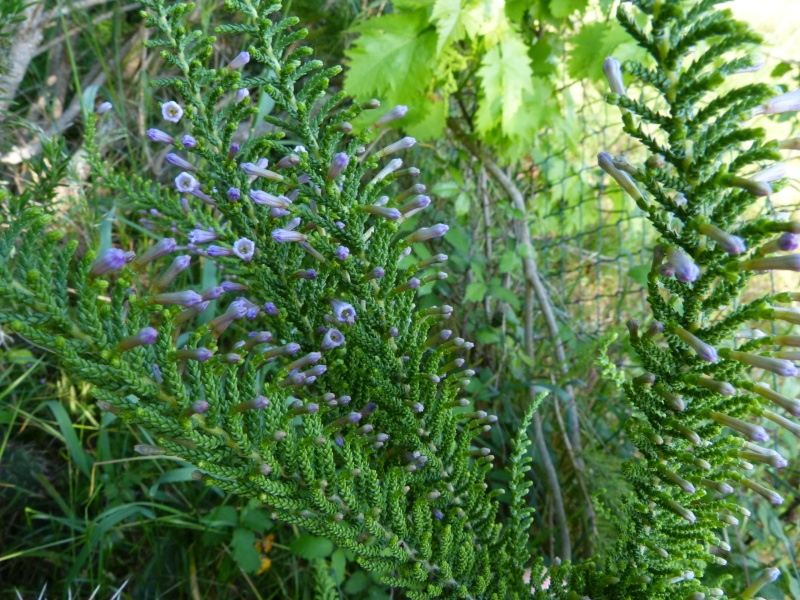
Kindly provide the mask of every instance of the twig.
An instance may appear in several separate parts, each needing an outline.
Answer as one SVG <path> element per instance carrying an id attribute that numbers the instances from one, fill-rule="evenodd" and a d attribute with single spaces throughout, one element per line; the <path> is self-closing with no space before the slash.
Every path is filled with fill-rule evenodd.
<path id="1" fill-rule="evenodd" d="M 0 120 L 2 120 L 2 113 L 6 112 L 13 102 L 17 94 L 19 87 L 38 48 L 43 38 L 43 24 L 47 18 L 44 6 L 44 1 L 30 3 L 23 12 L 24 18 L 16 29 L 16 33 L 10 45 L 10 53 L 8 57 L 9 72 L 0 79 L 0 88 L 2 92 L 2 98 L 0 98 Z"/>

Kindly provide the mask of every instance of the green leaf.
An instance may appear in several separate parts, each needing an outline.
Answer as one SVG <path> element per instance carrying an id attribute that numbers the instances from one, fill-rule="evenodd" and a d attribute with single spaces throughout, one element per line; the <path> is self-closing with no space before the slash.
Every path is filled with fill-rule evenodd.
<path id="1" fill-rule="evenodd" d="M 525 93 L 533 93 L 532 78 L 533 74 L 528 56 L 528 48 L 524 41 L 515 33 L 509 33 L 503 41 L 489 50 L 483 58 L 478 73 L 481 79 L 480 89 L 481 93 L 476 119 L 476 123 L 479 133 L 486 134 L 499 124 L 503 132 L 509 135 L 514 132 L 515 118 L 522 107 Z"/>
<path id="2" fill-rule="evenodd" d="M 273 528 L 273 522 L 269 511 L 258 507 L 260 505 L 258 501 L 252 501 L 242 510 L 239 521 L 240 525 L 256 533 L 261 534 L 265 533 Z"/>
<path id="3" fill-rule="evenodd" d="M 462 4 L 461 0 L 436 0 L 431 16 L 431 19 L 436 25 L 438 37 L 436 52 L 440 53 L 445 45 L 457 42 L 464 38 L 466 32 L 463 21 L 463 17 Z"/>
<path id="4" fill-rule="evenodd" d="M 251 574 L 257 572 L 261 564 L 261 559 L 259 554 L 255 547 L 255 535 L 252 531 L 242 528 L 237 528 L 234 531 L 230 544 L 233 558 L 243 571 Z"/>
<path id="5" fill-rule="evenodd" d="M 309 560 L 313 559 L 324 558 L 330 555 L 333 550 L 333 544 L 329 539 L 303 534 L 292 542 L 290 546 L 291 551 L 296 555 Z"/>
<path id="6" fill-rule="evenodd" d="M 487 292 L 487 287 L 484 283 L 474 282 L 467 286 L 465 296 L 466 300 L 474 302 L 478 302 L 483 300 Z"/>
<path id="7" fill-rule="evenodd" d="M 648 275 L 650 271 L 650 267 L 645 265 L 634 267 L 629 270 L 628 275 L 638 283 L 643 286 L 646 286 L 648 282 Z"/>
<path id="8" fill-rule="evenodd" d="M 576 11 L 584 11 L 588 5 L 588 0 L 550 0 L 550 9 L 553 16 L 560 19 L 566 18 Z"/>
<path id="9" fill-rule="evenodd" d="M 224 505 L 218 507 L 212 511 L 208 515 L 201 518 L 201 522 L 209 528 L 228 527 L 233 527 L 237 525 L 239 521 L 239 516 L 237 510 L 232 506 Z"/>
<path id="10" fill-rule="evenodd" d="M 359 570 L 354 573 L 348 580 L 344 587 L 344 592 L 348 594 L 358 594 L 366 590 L 371 585 L 371 580 L 365 571 Z"/>
<path id="11" fill-rule="evenodd" d="M 770 74 L 771 77 L 776 78 L 782 77 L 782 76 L 791 71 L 793 67 L 789 64 L 782 61 L 774 68 Z"/>
<path id="12" fill-rule="evenodd" d="M 343 549 L 337 549 L 331 556 L 331 567 L 333 571 L 333 578 L 337 585 L 341 585 L 344 581 L 346 576 L 346 565 L 347 561 L 345 553 Z"/>
<path id="13" fill-rule="evenodd" d="M 57 401 L 48 401 L 47 404 L 55 418 L 68 451 L 72 459 L 83 474 L 90 477 L 91 463 L 91 457 L 84 451 L 73 426 L 71 419 L 62 405 Z"/>
<path id="14" fill-rule="evenodd" d="M 580 32 L 573 36 L 571 40 L 572 48 L 568 54 L 568 74 L 575 79 L 587 78 L 599 82 L 603 77 L 602 65 L 604 58 L 612 54 L 620 61 L 632 58 L 637 54 L 635 43 L 628 33 L 615 21 L 591 23 L 583 26 Z M 621 53 L 615 51 L 622 45 L 630 46 Z"/>
<path id="15" fill-rule="evenodd" d="M 520 262 L 519 258 L 515 252 L 511 250 L 506 250 L 501 257 L 498 267 L 501 274 L 513 272 L 517 270 L 520 266 Z"/>

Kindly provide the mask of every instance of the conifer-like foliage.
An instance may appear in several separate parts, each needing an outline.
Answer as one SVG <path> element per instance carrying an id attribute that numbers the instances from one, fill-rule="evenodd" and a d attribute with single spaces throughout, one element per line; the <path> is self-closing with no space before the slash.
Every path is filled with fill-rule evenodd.
<path id="1" fill-rule="evenodd" d="M 417 170 L 394 157 L 415 143 L 410 137 L 381 148 L 374 143 L 377 131 L 405 114 L 404 106 L 384 110 L 365 131 L 355 131 L 349 121 L 378 103 L 354 104 L 343 93 L 328 95 L 328 79 L 339 71 L 312 60 L 294 20 L 277 18 L 278 6 L 256 1 L 227 0 L 232 17 L 217 33 L 246 39 L 246 48 L 223 69 L 209 68 L 215 41 L 182 25 L 191 4 L 143 0 L 147 22 L 161 33 L 149 42 L 171 66 L 169 77 L 153 83 L 164 88 L 163 126 L 147 131 L 151 143 L 173 146 L 165 160 L 175 169 L 174 189 L 164 189 L 143 178 L 126 179 L 104 162 L 95 143 L 96 116 L 88 121 L 87 142 L 95 185 L 130 198 L 149 213 L 142 224 L 162 237 L 149 248 L 77 251 L 42 208 L 29 208 L 0 238 L 0 324 L 58 357 L 76 377 L 91 384 L 100 407 L 152 432 L 158 445 L 136 447 L 139 453 L 176 456 L 197 466 L 197 480 L 270 506 L 279 519 L 332 540 L 410 598 L 697 599 L 726 596 L 723 590 L 702 585 L 705 566 L 725 561 L 711 547 L 725 548 L 717 533 L 744 510 L 723 496 L 741 484 L 778 504 L 780 496 L 742 473 L 752 462 L 785 465 L 783 457 L 762 445 L 769 433 L 753 420 L 765 418 L 800 435 L 800 428 L 781 411 L 800 417 L 800 403 L 753 381 L 751 369 L 795 377 L 794 354 L 773 350 L 775 346 L 800 346 L 800 336 L 757 337 L 735 344 L 745 323 L 760 318 L 800 323 L 798 311 L 780 306 L 799 297 L 786 292 L 734 305 L 753 274 L 776 269 L 800 270 L 800 256 L 779 254 L 796 247 L 799 224 L 749 216 L 780 170 L 763 164 L 780 158 L 781 143 L 764 141 L 764 131 L 746 123 L 754 115 L 798 108 L 794 96 L 775 99 L 767 86 L 753 85 L 715 93 L 727 76 L 752 65 L 746 51 L 760 40 L 709 0 L 690 2 L 637 1 L 620 9 L 620 22 L 656 62 L 653 68 L 631 63 L 625 68 L 657 95 L 649 106 L 626 95 L 618 62 L 606 60 L 612 102 L 623 110 L 625 129 L 651 152 L 642 168 L 603 152 L 599 164 L 638 202 L 662 237 L 650 276 L 651 323 L 630 323 L 631 339 L 645 372 L 629 382 L 605 363 L 606 373 L 620 382 L 634 412 L 626 428 L 641 454 L 625 468 L 634 487 L 615 548 L 582 564 L 552 565 L 546 574 L 538 564 L 525 584 L 531 515 L 526 503 L 527 428 L 536 406 L 529 407 L 508 460 L 508 504 L 499 520 L 499 490 L 490 492 L 484 478 L 494 460 L 476 438 L 496 421 L 461 394 L 470 375 L 459 355 L 471 346 L 446 328 L 451 306 L 418 310 L 413 301 L 420 284 L 442 277 L 443 254 L 416 263 L 410 256 L 411 244 L 435 240 L 447 232 L 441 224 L 400 235 L 400 224 L 430 204 Z M 265 93 L 275 102 L 268 132 L 234 144 L 234 134 L 258 112 L 249 99 Z M 208 290 L 179 289 L 182 271 L 214 263 L 223 280 Z M 313 564 L 320 598 L 336 596 L 322 563 Z M 770 570 L 748 589 L 727 591 L 749 599 L 777 573 Z M 23 207 L 33 199 L 34 188 L 16 202 Z M 220 307 L 213 319 L 207 316 L 215 299 Z"/>

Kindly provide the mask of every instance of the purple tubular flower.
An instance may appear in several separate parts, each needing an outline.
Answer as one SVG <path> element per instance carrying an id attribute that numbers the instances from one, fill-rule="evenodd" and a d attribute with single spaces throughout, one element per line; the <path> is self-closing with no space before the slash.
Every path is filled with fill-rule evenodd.
<path id="1" fill-rule="evenodd" d="M 418 278 L 412 277 L 405 283 L 395 288 L 394 293 L 402 293 L 407 291 L 416 290 L 420 288 L 421 282 Z"/>
<path id="2" fill-rule="evenodd" d="M 675 270 L 675 275 L 678 280 L 685 283 L 694 282 L 700 276 L 700 270 L 692 258 L 682 249 L 676 246 L 672 246 L 666 249 L 666 257 L 670 264 Z"/>
<path id="3" fill-rule="evenodd" d="M 370 186 L 377 184 L 391 174 L 398 170 L 403 164 L 402 159 L 397 158 L 391 160 L 382 170 L 378 172 L 375 176 L 367 185 Z"/>
<path id="4" fill-rule="evenodd" d="M 236 413 L 243 412 L 247 410 L 260 410 L 267 407 L 270 403 L 269 399 L 262 395 L 257 395 L 254 399 L 246 402 L 242 402 L 233 409 Z"/>
<path id="5" fill-rule="evenodd" d="M 192 136 L 188 134 L 181 137 L 181 143 L 184 147 L 188 149 L 193 148 L 197 145 L 197 140 Z"/>
<path id="6" fill-rule="evenodd" d="M 198 304 L 203 301 L 203 297 L 199 294 L 191 290 L 187 290 L 179 292 L 174 292 L 162 293 L 154 295 L 149 298 L 149 303 L 163 305 L 178 305 L 188 307 Z"/>
<path id="7" fill-rule="evenodd" d="M 793 233 L 788 232 L 781 235 L 776 241 L 777 246 L 779 250 L 784 251 L 792 251 L 797 249 L 800 245 L 800 236 Z"/>
<path id="8" fill-rule="evenodd" d="M 430 197 L 425 195 L 418 195 L 413 199 L 399 208 L 399 210 L 403 215 L 420 210 L 426 208 L 430 205 L 431 201 Z"/>
<path id="9" fill-rule="evenodd" d="M 725 357 L 758 368 L 764 369 L 784 377 L 792 377 L 797 376 L 799 372 L 797 368 L 791 361 L 764 356 L 738 351 L 729 351 Z"/>
<path id="10" fill-rule="evenodd" d="M 270 210 L 270 219 L 276 219 L 281 218 L 290 214 L 288 210 L 272 207 Z"/>
<path id="11" fill-rule="evenodd" d="M 214 352 L 204 347 L 198 348 L 178 350 L 175 353 L 175 358 L 179 360 L 194 360 L 201 362 L 208 360 L 214 356 Z"/>
<path id="12" fill-rule="evenodd" d="M 264 309 L 267 314 L 272 315 L 278 315 L 279 311 L 275 304 L 272 302 L 266 302 L 264 305 Z"/>
<path id="13" fill-rule="evenodd" d="M 166 268 L 155 282 L 154 289 L 159 291 L 169 286 L 175 278 L 175 277 L 191 265 L 191 255 L 182 255 L 175 258 L 169 267 Z"/>
<path id="14" fill-rule="evenodd" d="M 419 269 L 423 269 L 435 264 L 440 264 L 446 262 L 448 259 L 448 255 L 439 253 L 441 254 L 438 254 L 423 260 L 417 263 L 416 267 Z"/>
<path id="15" fill-rule="evenodd" d="M 165 156 L 165 160 L 171 165 L 177 167 L 186 171 L 196 172 L 197 168 L 193 165 L 178 155 L 174 153 L 169 153 Z"/>
<path id="16" fill-rule="evenodd" d="M 195 244 L 203 244 L 211 242 L 217 240 L 219 236 L 214 232 L 201 229 L 193 229 L 187 236 L 190 243 Z"/>
<path id="17" fill-rule="evenodd" d="M 236 70 L 244 66 L 249 63 L 250 59 L 250 54 L 246 51 L 241 52 L 228 64 L 227 69 L 231 71 Z"/>
<path id="18" fill-rule="evenodd" d="M 680 327 L 675 327 L 673 333 L 693 350 L 701 360 L 712 363 L 718 362 L 718 354 L 716 349 L 712 346 L 702 341 L 698 337 L 686 330 Z"/>
<path id="19" fill-rule="evenodd" d="M 313 269 L 308 269 L 304 270 L 301 270 L 294 273 L 293 277 L 297 279 L 304 279 L 313 280 L 317 278 L 317 271 Z"/>
<path id="20" fill-rule="evenodd" d="M 99 115 L 103 114 L 109 111 L 113 108 L 113 106 L 111 102 L 105 101 L 100 104 L 96 110 L 95 113 Z"/>
<path id="21" fill-rule="evenodd" d="M 775 270 L 800 271 L 800 254 L 774 256 L 762 258 L 756 258 L 743 261 L 739 264 L 739 269 L 747 271 L 771 271 Z"/>
<path id="22" fill-rule="evenodd" d="M 758 383 L 753 385 L 752 391 L 757 394 L 788 411 L 793 417 L 800 417 L 800 400 L 790 398 L 773 390 L 764 384 Z"/>
<path id="23" fill-rule="evenodd" d="M 285 156 L 276 163 L 275 168 L 278 169 L 282 169 L 292 167 L 297 165 L 301 162 L 301 158 L 296 153 L 292 153 Z"/>
<path id="24" fill-rule="evenodd" d="M 275 241 L 280 243 L 291 242 L 301 242 L 306 240 L 307 236 L 301 232 L 288 230 L 279 228 L 272 231 L 271 233 L 272 237 Z"/>
<path id="25" fill-rule="evenodd" d="M 255 244 L 250 240 L 246 238 L 241 238 L 235 242 L 233 246 L 233 253 L 241 259 L 247 262 L 251 261 L 255 251 Z"/>
<path id="26" fill-rule="evenodd" d="M 334 316 L 339 322 L 351 325 L 355 322 L 357 315 L 354 307 L 350 304 L 333 298 L 330 303 Z"/>
<path id="27" fill-rule="evenodd" d="M 210 288 L 209 288 L 201 293 L 203 300 L 214 300 L 220 298 L 224 294 L 226 290 L 221 286 L 215 286 Z"/>
<path id="28" fill-rule="evenodd" d="M 598 155 L 598 163 L 601 168 L 618 183 L 623 190 L 631 196 L 634 200 L 639 201 L 643 200 L 643 196 L 639 189 L 631 178 L 629 174 L 616 167 L 614 163 L 614 156 L 607 152 L 600 152 Z"/>
<path id="29" fill-rule="evenodd" d="M 166 144 L 174 144 L 174 138 L 168 134 L 156 128 L 151 128 L 146 131 L 146 134 L 151 141 Z"/>
<path id="30" fill-rule="evenodd" d="M 249 90 L 246 88 L 241 88 L 236 91 L 235 100 L 236 103 L 241 103 L 250 96 Z"/>
<path id="31" fill-rule="evenodd" d="M 203 400 L 199 400 L 192 403 L 191 407 L 187 408 L 185 412 L 185 416 L 190 417 L 194 414 L 204 414 L 210 409 L 210 405 L 207 401 Z"/>
<path id="32" fill-rule="evenodd" d="M 240 149 L 240 145 L 237 143 L 232 143 L 229 148 L 228 157 L 229 160 L 233 160 L 233 159 Z"/>
<path id="33" fill-rule="evenodd" d="M 247 174 L 256 177 L 261 177 L 266 179 L 280 182 L 284 180 L 284 177 L 257 164 L 247 162 L 249 163 L 242 163 L 239 167 Z"/>
<path id="34" fill-rule="evenodd" d="M 716 241 L 725 252 L 732 255 L 736 255 L 744 253 L 747 249 L 745 241 L 738 236 L 732 235 L 713 225 L 708 223 L 703 223 L 698 227 L 698 231 Z"/>
<path id="35" fill-rule="evenodd" d="M 174 180 L 176 188 L 179 192 L 191 192 L 199 188 L 200 184 L 189 172 L 182 172 Z"/>
<path id="36" fill-rule="evenodd" d="M 437 509 L 433 509 L 432 514 L 435 519 L 440 520 L 444 519 L 444 515 L 441 510 Z"/>
<path id="37" fill-rule="evenodd" d="M 729 175 L 723 179 L 724 184 L 731 187 L 737 187 L 744 190 L 757 197 L 765 197 L 771 195 L 773 192 L 772 186 L 766 182 L 761 182 L 743 177 L 733 175 Z"/>
<path id="38" fill-rule="evenodd" d="M 379 266 L 374 268 L 370 272 L 365 275 L 364 280 L 367 281 L 374 279 L 382 279 L 385 275 L 385 269 Z"/>
<path id="39" fill-rule="evenodd" d="M 234 187 L 230 187 L 227 191 L 226 195 L 230 202 L 236 202 L 240 199 L 241 195 L 239 188 Z"/>
<path id="40" fill-rule="evenodd" d="M 379 118 L 372 126 L 373 129 L 377 129 L 394 121 L 402 118 L 408 113 L 408 107 L 404 105 L 397 105 L 388 112 Z"/>
<path id="41" fill-rule="evenodd" d="M 622 72 L 620 62 L 616 59 L 612 57 L 607 57 L 603 64 L 603 71 L 609 83 L 609 86 L 613 93 L 624 96 L 626 92 L 622 77 Z"/>
<path id="42" fill-rule="evenodd" d="M 775 308 L 765 311 L 765 316 L 766 318 L 782 320 L 793 324 L 800 325 L 800 310 L 793 308 Z"/>
<path id="43" fill-rule="evenodd" d="M 174 251 L 177 245 L 175 238 L 162 238 L 144 253 L 136 257 L 131 263 L 131 267 L 135 270 L 140 270 L 152 262 Z"/>
<path id="44" fill-rule="evenodd" d="M 437 224 L 430 227 L 424 227 L 419 229 L 405 238 L 407 242 L 412 243 L 428 241 L 434 239 L 444 236 L 449 229 L 449 226 L 445 224 Z"/>
<path id="45" fill-rule="evenodd" d="M 767 500 L 773 505 L 777 506 L 784 503 L 784 498 L 776 492 L 751 480 L 743 478 L 741 481 L 742 485 L 764 497 Z M 739 597 L 746 598 L 751 598 L 754 596 L 747 596 L 743 594 Z M 777 576 L 769 580 L 774 581 L 777 577 Z M 777 571 L 777 568 L 772 570 Z M 778 572 L 778 577 L 780 573 Z"/>
<path id="46" fill-rule="evenodd" d="M 117 348 L 120 352 L 124 352 L 140 346 L 154 344 L 157 338 L 158 334 L 157 330 L 151 327 L 145 327 L 135 334 L 125 338 L 118 343 Z"/>
<path id="47" fill-rule="evenodd" d="M 412 148 L 417 143 L 414 137 L 405 137 L 400 140 L 389 145 L 380 150 L 376 154 L 377 157 L 381 157 L 400 151 Z"/>
<path id="48" fill-rule="evenodd" d="M 98 277 L 106 274 L 110 272 L 122 269 L 126 263 L 126 252 L 117 248 L 109 248 L 99 257 L 92 263 L 89 272 L 89 277 Z"/>
<path id="49" fill-rule="evenodd" d="M 393 221 L 399 219 L 402 215 L 401 211 L 396 208 L 391 208 L 374 204 L 372 205 L 366 205 L 361 207 L 361 210 L 370 214 L 383 217 Z"/>
<path id="50" fill-rule="evenodd" d="M 182 107 L 175 101 L 169 101 L 161 105 L 161 110 L 163 118 L 169 122 L 174 123 L 178 123 L 185 112 Z"/>
<path id="51" fill-rule="evenodd" d="M 174 317 L 173 322 L 174 326 L 178 326 L 195 316 L 205 311 L 208 307 L 210 303 L 209 301 L 205 301 L 191 306 Z"/>
<path id="52" fill-rule="evenodd" d="M 275 196 L 261 190 L 252 190 L 248 193 L 255 204 L 268 206 L 281 209 L 286 209 L 291 205 L 291 201 L 284 196 Z"/>
<path id="53" fill-rule="evenodd" d="M 210 245 L 206 250 L 207 255 L 214 258 L 219 257 L 223 257 L 232 256 L 233 252 L 231 249 L 216 245 Z"/>
<path id="54" fill-rule="evenodd" d="M 252 320 L 256 318 L 260 313 L 261 307 L 251 302 L 245 297 L 239 297 L 236 302 L 240 302 L 247 308 L 245 315 L 248 320 Z"/>
<path id="55" fill-rule="evenodd" d="M 800 110 L 800 90 L 795 90 L 779 96 L 768 101 L 762 105 L 752 110 L 752 115 L 766 115 L 777 114 L 787 112 L 792 112 Z"/>
<path id="56" fill-rule="evenodd" d="M 754 442 L 765 442 L 769 440 L 769 436 L 763 427 L 744 421 L 716 411 L 712 411 L 710 415 L 712 419 L 721 425 L 726 426 L 743 434 Z"/>
<path id="57" fill-rule="evenodd" d="M 733 396 L 736 392 L 736 388 L 731 384 L 727 382 L 717 381 L 713 379 L 709 379 L 698 376 L 690 381 L 693 384 L 710 390 L 725 396 Z"/>
<path id="58" fill-rule="evenodd" d="M 325 334 L 320 345 L 321 350 L 325 351 L 342 345 L 345 340 L 344 335 L 337 329 L 329 329 Z"/>
<path id="59" fill-rule="evenodd" d="M 341 175 L 341 174 L 349 164 L 349 156 L 345 152 L 341 152 L 334 155 L 331 161 L 327 175 L 328 181 L 332 181 Z"/>
<path id="60" fill-rule="evenodd" d="M 339 245 L 336 250 L 335 254 L 338 259 L 342 261 L 346 260 L 349 256 L 350 252 L 349 248 Z"/>
<path id="61" fill-rule="evenodd" d="M 316 378 L 324 374 L 327 370 L 327 365 L 321 364 L 313 367 L 307 370 L 302 373 L 305 377 L 307 379 L 312 377 Z"/>
<path id="62" fill-rule="evenodd" d="M 217 337 L 222 334 L 229 326 L 233 321 L 243 318 L 247 311 L 247 306 L 238 300 L 231 303 L 226 311 L 222 314 L 209 321 L 207 325 L 213 332 L 216 338 Z"/>

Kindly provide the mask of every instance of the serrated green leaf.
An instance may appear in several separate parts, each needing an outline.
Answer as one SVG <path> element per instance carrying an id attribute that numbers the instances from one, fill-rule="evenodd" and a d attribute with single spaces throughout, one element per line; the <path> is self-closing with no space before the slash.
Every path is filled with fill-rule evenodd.
<path id="1" fill-rule="evenodd" d="M 333 550 L 333 544 L 329 539 L 303 534 L 292 542 L 290 546 L 291 551 L 296 555 L 309 560 L 313 559 L 324 558 L 330 555 Z"/>
<path id="2" fill-rule="evenodd" d="M 588 0 L 550 0 L 550 10 L 553 16 L 560 19 L 566 18 L 571 15 L 576 11 L 584 11 L 588 5 Z"/>
<path id="3" fill-rule="evenodd" d="M 465 295 L 466 300 L 474 302 L 482 301 L 485 296 L 487 292 L 487 286 L 483 283 L 477 282 L 473 282 L 467 286 L 466 290 Z"/>
<path id="4" fill-rule="evenodd" d="M 633 39 L 616 21 L 590 23 L 583 26 L 579 33 L 571 38 L 572 49 L 568 52 L 568 74 L 575 79 L 582 79 L 587 78 L 593 81 L 600 81 L 604 76 L 602 69 L 603 59 L 608 56 L 612 55 L 622 62 L 631 59 L 644 59 L 644 51 L 636 45 Z"/>
<path id="5" fill-rule="evenodd" d="M 232 557 L 243 571 L 251 574 L 257 572 L 261 565 L 261 559 L 259 554 L 255 547 L 255 534 L 248 529 L 240 528 L 236 528 L 233 533 L 230 544 Z"/>
<path id="6" fill-rule="evenodd" d="M 457 42 L 464 38 L 466 31 L 463 21 L 464 14 L 462 10 L 462 4 L 461 0 L 436 0 L 431 16 L 431 20 L 436 24 L 438 38 L 436 51 L 438 55 L 445 45 Z"/>
<path id="7" fill-rule="evenodd" d="M 498 267 L 500 273 L 502 274 L 516 271 L 520 265 L 520 259 L 513 250 L 506 250 L 501 257 Z"/>

